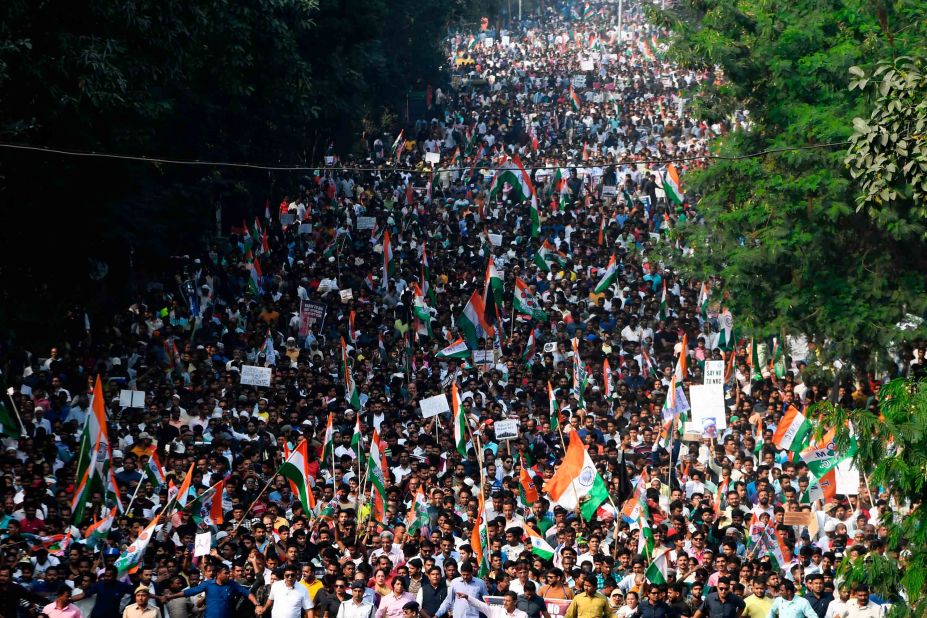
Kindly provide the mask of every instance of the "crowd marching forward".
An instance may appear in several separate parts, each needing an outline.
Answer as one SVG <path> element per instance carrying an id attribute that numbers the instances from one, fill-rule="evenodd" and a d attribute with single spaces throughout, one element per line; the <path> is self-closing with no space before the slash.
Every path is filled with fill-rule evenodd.
<path id="1" fill-rule="evenodd" d="M 370 140 L 367 161 L 327 162 L 203 254 L 186 260 L 107 323 L 77 321 L 52 350 L 5 349 L 4 451 L 0 513 L 0 615 L 117 617 L 254 616 L 336 618 L 551 618 L 835 618 L 882 617 L 890 602 L 834 578 L 841 559 L 886 551 L 883 518 L 904 514 L 905 505 L 852 469 L 851 452 L 835 452 L 807 406 L 830 397 L 846 406 L 874 406 L 878 383 L 823 385 L 805 379 L 805 369 L 820 357 L 814 340 L 801 335 L 766 343 L 742 338 L 724 301 L 723 281 L 683 281 L 664 259 L 678 226 L 700 225 L 697 208 L 682 183 L 713 137 L 750 126 L 744 115 L 712 127 L 689 114 L 689 98 L 699 84 L 724 75 L 679 69 L 664 58 L 666 33 L 648 23 L 643 5 L 605 2 L 562 2 L 512 29 L 459 34 L 448 42 L 451 85 L 427 91 L 427 115 L 400 133 Z M 905 369 L 923 370 L 922 355 Z"/>

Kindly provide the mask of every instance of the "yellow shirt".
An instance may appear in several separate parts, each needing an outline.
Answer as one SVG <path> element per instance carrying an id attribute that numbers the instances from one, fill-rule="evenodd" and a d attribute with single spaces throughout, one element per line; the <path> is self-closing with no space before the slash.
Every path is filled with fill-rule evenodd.
<path id="1" fill-rule="evenodd" d="M 314 604 L 316 596 L 318 592 L 323 586 L 321 580 L 315 579 L 311 584 L 307 582 L 304 579 L 299 582 L 308 590 L 310 598 Z"/>
<path id="2" fill-rule="evenodd" d="M 608 618 L 611 614 L 607 600 L 602 594 L 595 593 L 591 596 L 584 592 L 575 596 L 566 613 L 565 618 Z"/>
<path id="3" fill-rule="evenodd" d="M 765 595 L 762 599 L 752 594 L 744 598 L 745 608 L 743 614 L 743 618 L 767 618 L 773 603 L 773 598 Z"/>

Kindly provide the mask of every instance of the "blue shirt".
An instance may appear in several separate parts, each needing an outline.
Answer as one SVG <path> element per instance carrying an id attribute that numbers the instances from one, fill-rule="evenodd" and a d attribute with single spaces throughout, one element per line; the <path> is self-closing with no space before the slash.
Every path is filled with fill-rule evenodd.
<path id="1" fill-rule="evenodd" d="M 91 586 L 86 593 L 87 596 L 95 595 L 95 602 L 94 607 L 90 614 L 91 618 L 107 618 L 120 615 L 119 608 L 122 597 L 128 594 L 131 594 L 134 588 L 132 585 L 118 581 L 111 582 L 99 581 Z"/>
<path id="2" fill-rule="evenodd" d="M 483 580 L 473 577 L 470 582 L 465 582 L 462 577 L 456 577 L 448 587 L 447 595 L 435 614 L 434 618 L 441 618 L 453 607 L 453 618 L 480 618 L 480 611 L 468 602 L 466 598 L 457 598 L 457 593 L 463 593 L 480 601 L 489 593 Z"/>
<path id="3" fill-rule="evenodd" d="M 808 601 L 803 597 L 796 595 L 790 600 L 787 600 L 783 597 L 777 597 L 774 601 L 769 614 L 770 618 L 817 618 L 817 614 L 813 609 Z"/>
<path id="4" fill-rule="evenodd" d="M 205 618 L 226 618 L 232 614 L 233 604 L 238 596 L 247 597 L 250 593 L 249 589 L 230 579 L 226 585 L 219 585 L 213 580 L 207 580 L 192 588 L 187 588 L 183 593 L 185 597 L 194 596 L 202 592 L 206 593 Z"/>

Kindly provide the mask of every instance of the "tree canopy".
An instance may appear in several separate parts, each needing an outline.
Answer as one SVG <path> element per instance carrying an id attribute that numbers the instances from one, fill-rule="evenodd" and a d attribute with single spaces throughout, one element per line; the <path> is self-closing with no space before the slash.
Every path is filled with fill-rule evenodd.
<path id="1" fill-rule="evenodd" d="M 896 56 L 923 54 L 925 5 L 914 2 L 886 3 L 850 0 L 780 2 L 683 0 L 658 17 L 675 32 L 670 53 L 680 64 L 715 72 L 713 83 L 692 96 L 708 122 L 726 119 L 736 128 L 714 140 L 714 153 L 722 158 L 703 169 L 686 174 L 687 192 L 700 196 L 698 209 L 705 223 L 678 229 L 681 238 L 695 253 L 681 265 L 690 275 L 722 276 L 730 309 L 737 320 L 758 335 L 778 334 L 782 329 L 828 339 L 834 352 L 859 364 L 869 364 L 876 349 L 909 336 L 922 335 L 920 328 L 900 332 L 896 325 L 913 315 L 923 317 L 927 311 L 923 273 L 927 267 L 922 235 L 897 231 L 922 229 L 915 209 L 896 211 L 911 224 L 905 228 L 870 209 L 856 209 L 861 186 L 844 163 L 856 116 L 867 116 L 871 103 L 858 88 L 850 90 L 851 67 L 869 67 Z"/>

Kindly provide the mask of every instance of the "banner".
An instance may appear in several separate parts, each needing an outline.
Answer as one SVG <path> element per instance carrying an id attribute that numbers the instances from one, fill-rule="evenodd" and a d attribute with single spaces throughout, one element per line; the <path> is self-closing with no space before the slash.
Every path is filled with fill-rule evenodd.
<path id="1" fill-rule="evenodd" d="M 324 320 L 326 312 L 326 306 L 322 304 L 308 301 L 302 301 L 300 309 L 299 332 L 299 337 L 306 337 L 309 333 L 312 327 L 316 324 L 321 324 Z"/>

